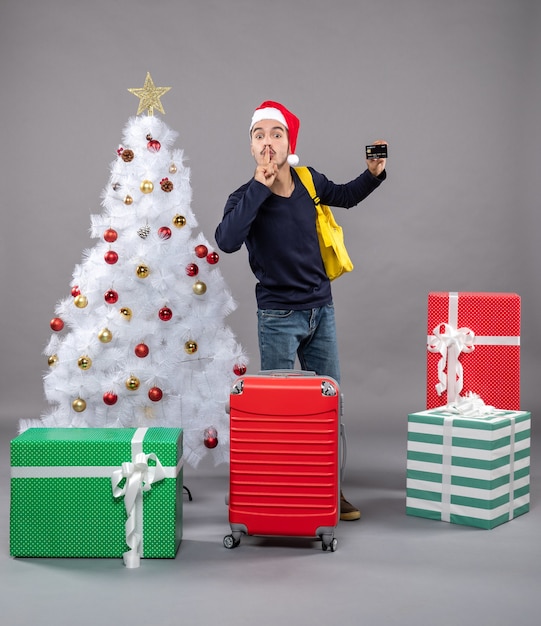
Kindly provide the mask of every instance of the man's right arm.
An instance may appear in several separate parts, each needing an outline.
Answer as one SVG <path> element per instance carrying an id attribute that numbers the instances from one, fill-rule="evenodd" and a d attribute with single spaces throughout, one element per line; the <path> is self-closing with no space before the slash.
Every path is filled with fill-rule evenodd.
<path id="1" fill-rule="evenodd" d="M 252 180 L 230 195 L 225 206 L 223 217 L 215 232 L 215 240 L 222 251 L 229 253 L 239 250 L 248 236 L 251 226 L 257 215 L 259 208 L 271 194 L 270 189 L 263 184 L 252 179 Z"/>

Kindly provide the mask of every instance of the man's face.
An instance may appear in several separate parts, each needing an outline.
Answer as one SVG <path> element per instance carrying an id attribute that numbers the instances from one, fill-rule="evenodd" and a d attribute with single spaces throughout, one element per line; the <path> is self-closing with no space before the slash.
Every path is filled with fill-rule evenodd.
<path id="1" fill-rule="evenodd" d="M 289 143 L 288 132 L 284 125 L 275 120 L 263 120 L 256 123 L 251 132 L 251 152 L 255 160 L 258 165 L 266 163 L 270 161 L 275 162 L 280 167 L 287 161 L 287 157 L 289 153 Z"/>

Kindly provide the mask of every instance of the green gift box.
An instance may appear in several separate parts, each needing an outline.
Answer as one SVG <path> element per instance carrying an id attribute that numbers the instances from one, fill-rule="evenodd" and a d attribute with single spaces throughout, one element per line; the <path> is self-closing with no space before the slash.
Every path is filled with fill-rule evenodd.
<path id="1" fill-rule="evenodd" d="M 123 557 L 127 567 L 138 567 L 140 558 L 175 558 L 182 538 L 183 472 L 182 428 L 30 428 L 11 441 L 11 477 L 10 552 L 12 556 L 27 557 Z"/>
<path id="2" fill-rule="evenodd" d="M 490 414 L 479 417 L 464 417 L 441 407 L 408 415 L 406 513 L 410 515 L 487 529 L 491 529 L 529 511 L 530 493 L 530 413 L 525 411 L 506 411 L 490 409 Z"/>

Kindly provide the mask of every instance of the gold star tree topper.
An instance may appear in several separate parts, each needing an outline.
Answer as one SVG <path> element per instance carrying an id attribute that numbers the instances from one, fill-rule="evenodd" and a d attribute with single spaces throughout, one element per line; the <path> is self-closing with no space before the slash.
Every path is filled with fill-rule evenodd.
<path id="1" fill-rule="evenodd" d="M 153 116 L 155 108 L 163 114 L 165 114 L 160 98 L 172 88 L 170 87 L 156 87 L 149 72 L 147 73 L 143 88 L 129 88 L 128 91 L 135 95 L 140 99 L 137 114 L 138 115 L 147 110 L 149 116 Z"/>

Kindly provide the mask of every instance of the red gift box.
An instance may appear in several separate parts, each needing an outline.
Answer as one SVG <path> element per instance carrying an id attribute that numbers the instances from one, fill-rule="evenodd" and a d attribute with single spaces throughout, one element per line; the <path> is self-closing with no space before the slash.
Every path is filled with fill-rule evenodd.
<path id="1" fill-rule="evenodd" d="M 502 410 L 520 410 L 520 328 L 521 306 L 520 296 L 513 293 L 457 292 L 430 292 L 428 298 L 427 370 L 427 409 L 435 408 L 455 401 L 470 392 L 478 394 L 485 403 Z"/>

